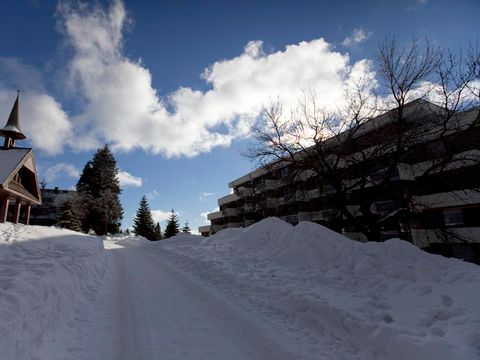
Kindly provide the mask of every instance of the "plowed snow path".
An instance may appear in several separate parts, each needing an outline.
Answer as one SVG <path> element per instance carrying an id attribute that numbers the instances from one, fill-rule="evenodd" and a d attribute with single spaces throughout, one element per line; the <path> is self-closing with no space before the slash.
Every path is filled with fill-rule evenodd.
<path id="1" fill-rule="evenodd" d="M 117 247 L 110 245 L 108 260 L 110 269 L 105 282 L 106 286 L 98 296 L 95 309 L 90 317 L 88 333 L 82 335 L 85 348 L 77 349 L 79 355 L 89 359 L 126 359 L 130 360 L 145 359 L 179 360 L 184 359 L 232 360 L 239 359 L 295 359 L 295 356 L 287 352 L 280 343 L 282 336 L 250 316 L 246 311 L 224 299 L 212 289 L 203 287 L 185 274 L 148 252 L 148 248 L 136 247 Z"/>

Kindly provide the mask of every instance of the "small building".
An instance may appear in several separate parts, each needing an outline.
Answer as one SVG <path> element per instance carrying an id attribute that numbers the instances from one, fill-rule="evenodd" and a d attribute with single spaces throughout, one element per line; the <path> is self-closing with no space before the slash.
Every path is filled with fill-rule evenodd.
<path id="1" fill-rule="evenodd" d="M 0 224 L 9 221 L 17 223 L 22 219 L 25 224 L 29 224 L 31 206 L 41 204 L 41 196 L 39 188 L 34 154 L 32 148 L 15 147 L 15 141 L 27 138 L 20 129 L 19 120 L 19 97 L 18 93 L 6 125 L 0 131 L 0 136 L 5 138 L 3 147 L 0 147 Z"/>
<path id="2" fill-rule="evenodd" d="M 77 197 L 77 190 L 67 190 L 56 187 L 52 189 L 43 188 L 41 189 L 42 205 L 33 205 L 31 211 L 30 224 L 35 225 L 52 226 L 58 223 L 60 215 L 60 210 L 63 204 L 68 201 L 72 201 L 74 202 Z"/>

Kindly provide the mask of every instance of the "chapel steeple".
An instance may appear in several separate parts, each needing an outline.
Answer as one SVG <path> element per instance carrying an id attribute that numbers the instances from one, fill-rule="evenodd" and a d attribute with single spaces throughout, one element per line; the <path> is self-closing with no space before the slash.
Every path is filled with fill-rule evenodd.
<path id="1" fill-rule="evenodd" d="M 7 123 L 0 131 L 0 136 L 5 137 L 4 145 L 4 149 L 14 148 L 15 144 L 15 140 L 19 140 L 27 138 L 22 132 L 20 128 L 19 121 L 19 90 L 17 96 L 9 117 Z"/>

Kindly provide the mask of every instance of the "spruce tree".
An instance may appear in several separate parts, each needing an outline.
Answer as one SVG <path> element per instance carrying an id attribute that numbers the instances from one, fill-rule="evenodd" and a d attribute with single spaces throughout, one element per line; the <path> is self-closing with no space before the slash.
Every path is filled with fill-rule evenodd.
<path id="1" fill-rule="evenodd" d="M 173 209 L 172 208 L 166 227 L 164 235 L 165 238 L 169 238 L 173 236 L 174 236 L 180 232 L 179 227 L 179 222 L 178 217 L 175 213 Z"/>
<path id="2" fill-rule="evenodd" d="M 190 234 L 191 232 L 191 228 L 190 230 L 188 219 L 185 223 L 184 228 L 183 226 L 182 231 L 183 233 L 187 233 Z"/>
<path id="3" fill-rule="evenodd" d="M 156 227 L 151 214 L 150 208 L 147 201 L 145 194 L 140 201 L 139 209 L 137 211 L 133 227 L 135 234 L 139 236 L 142 236 L 149 240 L 157 240 Z"/>
<path id="4" fill-rule="evenodd" d="M 155 238 L 155 240 L 161 240 L 162 238 L 162 234 L 160 224 L 157 222 L 155 226 L 154 232 Z"/>
<path id="5" fill-rule="evenodd" d="M 102 235 L 108 233 L 115 233 L 119 231 L 120 225 L 120 221 L 123 216 L 123 210 L 119 198 L 121 191 L 118 178 L 118 170 L 116 166 L 116 161 L 108 146 L 106 145 L 102 148 L 97 150 L 92 160 L 87 162 L 83 170 L 77 185 L 77 189 L 79 196 L 79 205 L 83 229 L 86 231 L 93 229 L 96 234 Z"/>
<path id="6" fill-rule="evenodd" d="M 82 225 L 80 220 L 75 211 L 73 202 L 69 199 L 60 206 L 58 219 L 57 226 L 79 232 L 82 231 Z"/>

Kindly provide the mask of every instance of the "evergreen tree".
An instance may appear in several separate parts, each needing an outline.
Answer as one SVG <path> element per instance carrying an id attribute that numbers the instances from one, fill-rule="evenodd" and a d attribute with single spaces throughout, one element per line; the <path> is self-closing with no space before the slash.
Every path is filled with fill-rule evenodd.
<path id="1" fill-rule="evenodd" d="M 82 225 L 80 220 L 75 211 L 73 202 L 69 199 L 61 205 L 59 211 L 59 215 L 58 219 L 57 226 L 79 232 L 82 231 Z"/>
<path id="2" fill-rule="evenodd" d="M 160 224 L 157 222 L 155 226 L 155 230 L 154 232 L 155 236 L 155 240 L 161 240 L 162 238 L 162 234 Z"/>
<path id="3" fill-rule="evenodd" d="M 79 196 L 79 205 L 83 229 L 87 231 L 92 228 L 96 234 L 102 235 L 108 233 L 118 233 L 120 226 L 120 221 L 123 216 L 123 210 L 119 198 L 121 191 L 118 178 L 118 170 L 116 166 L 116 161 L 107 144 L 106 145 L 102 148 L 97 150 L 92 160 L 87 162 L 83 170 L 77 185 L 77 189 Z"/>
<path id="4" fill-rule="evenodd" d="M 188 220 L 187 220 L 183 228 L 182 227 L 182 232 L 187 233 L 191 234 L 189 233 L 191 233 L 191 229 L 190 229 Z"/>
<path id="5" fill-rule="evenodd" d="M 142 236 L 149 240 L 157 240 L 156 227 L 152 217 L 150 209 L 147 201 L 146 196 L 142 196 L 140 203 L 139 209 L 137 211 L 133 227 L 135 234 L 139 236 Z"/>
<path id="6" fill-rule="evenodd" d="M 164 238 L 169 238 L 173 236 L 174 236 L 180 232 L 179 227 L 179 222 L 178 217 L 175 213 L 173 209 L 172 208 L 170 216 L 167 223 L 164 235 Z"/>

